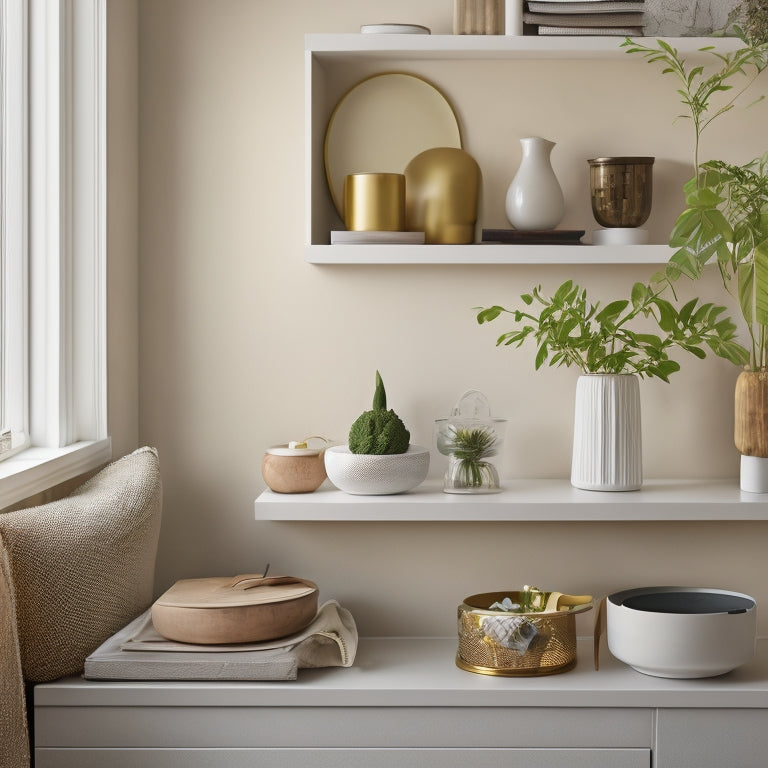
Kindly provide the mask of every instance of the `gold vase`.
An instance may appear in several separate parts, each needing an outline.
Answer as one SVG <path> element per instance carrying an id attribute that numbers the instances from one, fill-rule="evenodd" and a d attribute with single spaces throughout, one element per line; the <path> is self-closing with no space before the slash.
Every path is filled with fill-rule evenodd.
<path id="1" fill-rule="evenodd" d="M 425 242 L 429 244 L 469 244 L 474 242 L 475 226 L 478 213 L 478 202 L 481 174 L 478 164 L 466 151 L 456 148 L 441 147 L 427 150 L 414 157 L 405 168 L 406 188 L 406 230 L 411 231 L 425 232 Z"/>

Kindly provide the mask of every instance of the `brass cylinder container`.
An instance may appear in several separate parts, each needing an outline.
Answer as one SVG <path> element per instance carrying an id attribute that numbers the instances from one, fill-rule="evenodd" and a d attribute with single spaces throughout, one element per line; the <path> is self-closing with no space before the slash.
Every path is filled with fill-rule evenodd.
<path id="1" fill-rule="evenodd" d="M 344 208 L 346 228 L 351 231 L 405 231 L 405 178 L 404 174 L 388 173 L 359 173 L 346 176 L 344 188 Z"/>
<path id="2" fill-rule="evenodd" d="M 590 185 L 592 209 L 595 219 L 601 226 L 609 228 L 624 227 L 638 227 L 645 223 L 650 215 L 652 203 L 652 170 L 654 157 L 603 157 L 588 160 L 590 168 Z"/>
<path id="3" fill-rule="evenodd" d="M 734 443 L 742 455 L 768 458 L 768 371 L 742 371 L 737 379 L 735 393 Z"/>
<path id="4" fill-rule="evenodd" d="M 576 632 L 575 613 L 592 608 L 590 603 L 571 611 L 524 613 L 509 613 L 490 609 L 491 605 L 509 596 L 514 602 L 521 599 L 520 591 L 486 593 L 470 596 L 458 607 L 458 650 L 455 663 L 463 670 L 494 676 L 539 676 L 565 672 L 573 668 L 576 662 Z M 523 654 L 489 635 L 487 621 L 492 620 L 506 622 L 522 619 L 531 626 L 534 637 Z"/>

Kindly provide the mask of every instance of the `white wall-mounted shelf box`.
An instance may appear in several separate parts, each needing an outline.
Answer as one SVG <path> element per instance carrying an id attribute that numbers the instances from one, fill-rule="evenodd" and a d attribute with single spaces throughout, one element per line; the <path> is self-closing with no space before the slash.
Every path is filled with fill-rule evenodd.
<path id="1" fill-rule="evenodd" d="M 597 62 L 627 60 L 628 54 L 620 47 L 621 37 L 557 37 L 482 35 L 307 34 L 305 38 L 306 241 L 305 261 L 318 265 L 341 264 L 500 265 L 523 264 L 546 265 L 567 264 L 664 264 L 673 251 L 665 244 L 624 246 L 524 245 L 475 244 L 454 246 L 430 245 L 330 245 L 330 230 L 344 228 L 331 200 L 325 176 L 324 151 L 325 132 L 334 106 L 346 90 L 362 78 L 374 72 L 415 69 L 424 63 L 457 62 L 470 66 L 472 62 L 544 60 L 593 60 Z M 734 38 L 667 38 L 669 42 L 690 60 L 700 48 L 715 45 L 722 54 L 736 49 L 741 42 Z M 638 66 L 648 66 L 639 56 L 635 59 Z"/>

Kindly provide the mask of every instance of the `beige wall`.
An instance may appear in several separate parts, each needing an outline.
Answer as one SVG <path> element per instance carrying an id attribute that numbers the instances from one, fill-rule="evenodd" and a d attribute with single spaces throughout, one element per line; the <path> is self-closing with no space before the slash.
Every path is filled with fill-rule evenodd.
<path id="1" fill-rule="evenodd" d="M 452 4 L 444 0 L 385 2 L 370 0 L 142 0 L 139 4 L 139 100 L 140 404 L 139 442 L 158 446 L 164 475 L 165 509 L 158 572 L 159 591 L 178 578 L 259 570 L 269 560 L 274 570 L 312 578 L 320 584 L 323 598 L 335 597 L 353 610 L 363 634 L 453 634 L 456 603 L 473 592 L 530 584 L 598 595 L 629 586 L 681 582 L 738 589 L 768 599 L 763 549 L 766 528 L 758 524 L 319 524 L 255 523 L 252 501 L 264 487 L 259 468 L 265 446 L 318 433 L 344 443 L 350 423 L 370 403 L 375 369 L 382 371 L 391 404 L 411 428 L 413 442 L 432 446 L 432 425 L 467 388 L 479 388 L 510 424 L 502 469 L 507 477 L 566 477 L 569 471 L 574 370 L 534 371 L 532 351 L 494 348 L 503 326 L 477 327 L 471 307 L 510 302 L 538 281 L 550 289 L 571 276 L 604 300 L 626 294 L 635 280 L 647 280 L 652 269 L 640 267 L 320 267 L 304 264 L 304 32 L 354 32 L 365 22 L 410 21 L 450 33 Z M 568 199 L 565 226 L 594 227 L 585 191 L 586 157 L 610 154 L 656 155 L 657 200 L 649 227 L 660 242 L 676 216 L 689 151 L 687 125 L 671 123 L 678 111 L 673 84 L 648 65 L 629 60 L 605 64 L 565 63 L 478 65 L 465 73 L 453 64 L 430 64 L 422 70 L 447 92 L 460 116 L 467 150 L 479 160 L 484 176 L 482 225 L 504 227 L 503 194 L 519 162 L 519 137 L 540 134 L 558 142 L 553 159 Z M 732 391 L 737 371 L 723 361 L 687 359 L 670 386 L 647 380 L 642 385 L 646 477 L 737 477 L 739 457 L 732 445 Z M 713 128 L 708 149 L 743 160 L 764 150 L 765 104 L 728 117 L 735 144 Z M 710 278 L 695 287 L 703 297 L 722 299 L 717 282 Z"/>

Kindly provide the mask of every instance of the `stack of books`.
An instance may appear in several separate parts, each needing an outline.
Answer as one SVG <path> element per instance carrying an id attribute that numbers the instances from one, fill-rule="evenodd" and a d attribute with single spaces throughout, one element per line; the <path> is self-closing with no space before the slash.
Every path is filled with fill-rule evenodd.
<path id="1" fill-rule="evenodd" d="M 596 35 L 643 36 L 645 0 L 527 0 L 522 22 L 540 35 Z"/>

